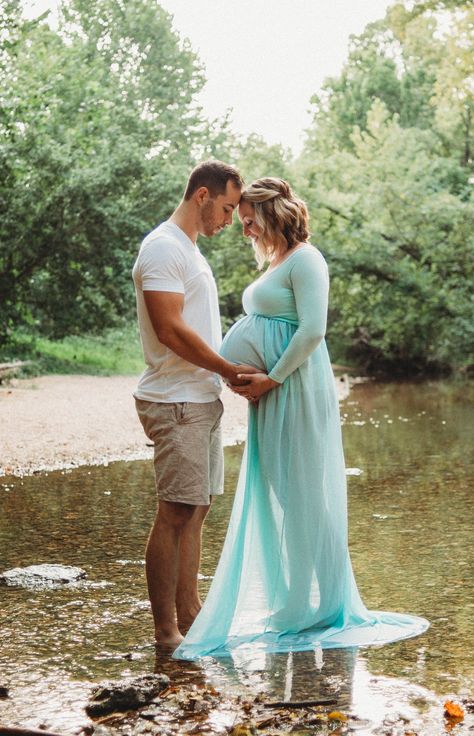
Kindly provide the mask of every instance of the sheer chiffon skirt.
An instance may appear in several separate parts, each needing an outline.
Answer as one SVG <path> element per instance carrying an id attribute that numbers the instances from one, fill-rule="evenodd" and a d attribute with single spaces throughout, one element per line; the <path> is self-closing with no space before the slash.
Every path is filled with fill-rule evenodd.
<path id="1" fill-rule="evenodd" d="M 429 626 L 426 620 L 412 615 L 367 610 L 360 598 L 353 574 L 347 543 L 346 481 L 337 395 L 327 349 L 323 341 L 307 361 L 278 387 L 264 395 L 257 406 L 249 406 L 248 435 L 228 531 L 215 575 L 201 612 L 173 656 L 180 659 L 194 659 L 208 655 L 220 657 L 250 649 L 277 652 L 382 644 L 420 634 Z M 297 326 L 283 319 L 249 315 L 235 324 L 224 340 L 221 353 L 229 360 L 245 362 L 270 371 L 293 335 Z"/>

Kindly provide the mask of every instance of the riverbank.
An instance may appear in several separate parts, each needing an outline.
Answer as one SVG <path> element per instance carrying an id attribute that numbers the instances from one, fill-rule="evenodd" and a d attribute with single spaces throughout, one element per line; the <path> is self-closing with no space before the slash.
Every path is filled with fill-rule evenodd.
<path id="1" fill-rule="evenodd" d="M 137 383 L 137 376 L 48 375 L 29 379 L 14 379 L 9 384 L 0 386 L 0 475 L 26 475 L 40 471 L 152 457 L 152 453 L 136 415 L 132 393 Z M 247 402 L 233 393 L 225 386 L 222 395 L 225 408 L 223 426 L 224 443 L 228 445 L 245 439 L 247 415 Z M 340 397 L 348 391 L 348 382 L 337 380 Z"/>
<path id="2" fill-rule="evenodd" d="M 117 460 L 127 460 L 151 457 L 152 451 L 136 415 L 132 393 L 137 383 L 136 376 L 120 376 L 102 377 L 82 375 L 51 375 L 27 379 L 15 379 L 8 385 L 0 387 L 0 475 L 27 475 L 38 471 L 105 463 Z M 230 444 L 245 439 L 246 417 L 246 402 L 224 387 L 223 400 L 225 405 L 224 432 L 225 443 Z"/>

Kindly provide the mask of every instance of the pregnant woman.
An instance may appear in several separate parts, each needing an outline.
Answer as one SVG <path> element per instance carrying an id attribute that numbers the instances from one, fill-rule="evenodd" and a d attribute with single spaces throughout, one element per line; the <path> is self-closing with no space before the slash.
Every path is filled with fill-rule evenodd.
<path id="1" fill-rule="evenodd" d="M 254 365 L 263 372 L 248 376 L 249 384 L 236 390 L 249 400 L 248 436 L 229 527 L 218 567 L 202 610 L 173 656 L 182 659 L 195 659 L 204 655 L 224 656 L 254 648 L 268 652 L 280 652 L 386 643 L 422 633 L 428 626 L 427 620 L 408 614 L 368 611 L 359 596 L 348 551 L 346 485 L 338 403 L 332 369 L 324 340 L 328 298 L 328 270 L 323 256 L 309 241 L 307 208 L 283 179 L 265 178 L 253 182 L 243 193 L 238 212 L 245 236 L 251 236 L 259 268 L 268 263 L 268 269 L 244 291 L 243 304 L 246 315 L 231 328 L 224 340 L 221 353 L 227 360 Z"/>

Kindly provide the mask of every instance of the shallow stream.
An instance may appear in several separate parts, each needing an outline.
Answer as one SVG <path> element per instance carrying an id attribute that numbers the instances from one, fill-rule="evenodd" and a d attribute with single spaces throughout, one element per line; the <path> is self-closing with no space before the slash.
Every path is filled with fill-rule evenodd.
<path id="1" fill-rule="evenodd" d="M 46 562 L 80 566 L 88 572 L 86 581 L 59 589 L 33 590 L 0 586 L 0 684 L 8 687 L 10 697 L 0 700 L 0 723 L 74 733 L 89 722 L 83 709 L 93 682 L 156 671 L 168 673 L 174 683 L 206 683 L 244 695 L 261 693 L 273 700 L 306 700 L 336 694 L 339 709 L 358 714 L 360 734 L 404 733 L 399 725 L 405 723 L 405 733 L 432 736 L 446 733 L 443 700 L 468 698 L 474 690 L 474 647 L 472 446 L 474 411 L 464 384 L 426 383 L 357 384 L 341 406 L 349 488 L 350 549 L 361 596 L 369 608 L 417 613 L 431 620 L 430 630 L 421 637 L 378 648 L 264 656 L 246 660 L 205 661 L 202 665 L 174 662 L 154 649 L 144 575 L 143 548 L 154 514 L 155 502 L 151 461 L 142 461 L 60 471 L 21 478 L 0 479 L 0 570 Z M 227 493 L 213 505 L 205 530 L 201 582 L 204 594 L 218 559 L 230 510 L 242 448 L 237 446 L 226 449 Z M 453 734 L 467 733 L 474 721 L 467 713 L 465 721 L 450 729 Z M 215 729 L 232 724 L 231 714 L 215 714 Z"/>

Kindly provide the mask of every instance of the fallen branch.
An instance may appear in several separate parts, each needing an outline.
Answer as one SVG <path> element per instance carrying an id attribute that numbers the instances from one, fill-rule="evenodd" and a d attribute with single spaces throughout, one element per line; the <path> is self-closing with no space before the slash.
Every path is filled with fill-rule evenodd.
<path id="1" fill-rule="evenodd" d="M 0 381 L 3 379 L 15 374 L 19 370 L 25 366 L 30 365 L 33 361 L 14 361 L 16 362 L 4 363 L 0 363 Z"/>
<path id="2" fill-rule="evenodd" d="M 320 700 L 296 701 L 279 701 L 267 703 L 262 704 L 267 708 L 302 708 L 316 706 L 332 705 L 337 704 L 337 699 L 318 699 Z"/>

